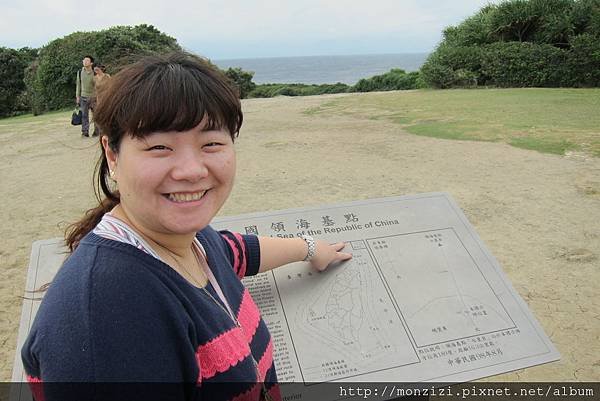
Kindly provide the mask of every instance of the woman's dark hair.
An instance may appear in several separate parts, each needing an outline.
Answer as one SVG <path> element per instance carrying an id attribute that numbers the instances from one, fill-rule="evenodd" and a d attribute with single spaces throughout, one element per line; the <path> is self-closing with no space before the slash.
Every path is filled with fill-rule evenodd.
<path id="1" fill-rule="evenodd" d="M 146 56 L 121 70 L 97 92 L 98 102 L 94 118 L 101 130 L 101 137 L 106 135 L 110 149 L 117 153 L 122 139 L 125 134 L 137 139 L 155 132 L 184 131 L 192 129 L 202 122 L 205 130 L 226 129 L 233 139 L 239 134 L 243 119 L 240 101 L 236 91 L 226 76 L 204 59 L 189 53 L 178 52 L 162 55 Z M 111 188 L 108 163 L 101 145 L 101 155 L 94 171 L 94 186 L 99 205 L 87 211 L 82 219 L 68 227 L 65 234 L 66 244 L 71 252 L 76 248 L 80 240 L 98 224 L 104 214 L 116 206 L 120 202 L 119 191 Z"/>

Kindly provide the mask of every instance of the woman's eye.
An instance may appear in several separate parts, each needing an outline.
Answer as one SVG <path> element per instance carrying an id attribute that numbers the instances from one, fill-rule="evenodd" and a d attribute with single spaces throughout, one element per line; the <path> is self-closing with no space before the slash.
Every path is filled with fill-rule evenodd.
<path id="1" fill-rule="evenodd" d="M 166 150 L 169 148 L 163 145 L 156 145 L 146 149 L 150 151 L 153 150 Z"/>
<path id="2" fill-rule="evenodd" d="M 217 146 L 222 145 L 221 143 L 217 142 L 210 142 L 206 144 L 203 146 L 208 147 L 213 147 Z"/>

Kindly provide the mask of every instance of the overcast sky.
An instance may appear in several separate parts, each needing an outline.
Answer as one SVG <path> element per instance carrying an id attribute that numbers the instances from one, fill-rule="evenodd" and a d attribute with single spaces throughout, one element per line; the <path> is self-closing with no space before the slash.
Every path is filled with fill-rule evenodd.
<path id="1" fill-rule="evenodd" d="M 52 40 L 76 31 L 100 30 L 116 25 L 150 24 L 173 37 L 185 48 L 215 60 L 222 59 L 286 56 L 366 54 L 430 52 L 440 40 L 443 27 L 455 25 L 488 3 L 497 3 L 497 0 L 292 0 L 102 0 L 98 1 L 66 0 L 0 0 L 0 46 L 18 48 L 26 46 L 40 47 Z"/>

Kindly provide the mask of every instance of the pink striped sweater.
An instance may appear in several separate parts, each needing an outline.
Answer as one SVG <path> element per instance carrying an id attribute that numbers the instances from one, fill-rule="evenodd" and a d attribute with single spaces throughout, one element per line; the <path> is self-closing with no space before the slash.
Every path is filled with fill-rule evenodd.
<path id="1" fill-rule="evenodd" d="M 220 302 L 219 293 L 210 282 L 206 287 L 212 297 L 190 284 L 173 269 L 139 246 L 91 233 L 86 236 L 75 251 L 64 263 L 44 298 L 22 351 L 22 359 L 37 401 L 94 399 L 195 400 L 260 400 L 266 396 L 276 400 L 281 399 L 273 359 L 273 347 L 271 337 L 256 305 L 239 278 L 257 273 L 260 262 L 260 249 L 257 237 L 223 231 L 217 232 L 208 226 L 197 234 L 197 239 L 205 251 L 210 269 L 240 326 L 215 301 Z"/>

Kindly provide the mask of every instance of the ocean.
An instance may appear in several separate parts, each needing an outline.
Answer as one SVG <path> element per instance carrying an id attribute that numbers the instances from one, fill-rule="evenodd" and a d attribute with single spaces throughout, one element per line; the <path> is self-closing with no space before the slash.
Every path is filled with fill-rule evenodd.
<path id="1" fill-rule="evenodd" d="M 351 86 L 361 79 L 385 73 L 394 68 L 401 68 L 408 72 L 418 70 L 427 57 L 429 53 L 406 53 L 400 54 L 362 55 L 283 57 L 244 59 L 210 60 L 221 68 L 226 69 L 230 67 L 239 67 L 246 71 L 254 71 L 253 82 L 258 84 L 267 83 L 294 83 L 317 84 L 342 82 Z"/>

